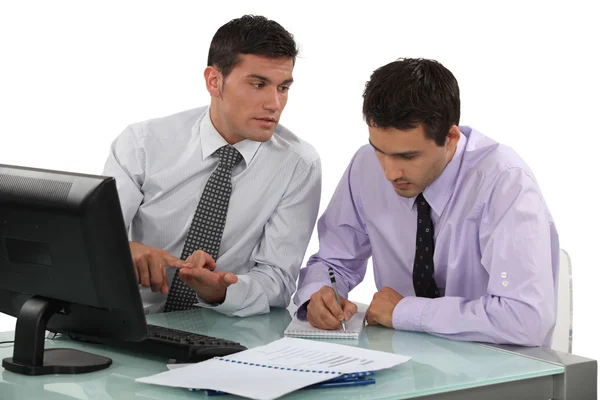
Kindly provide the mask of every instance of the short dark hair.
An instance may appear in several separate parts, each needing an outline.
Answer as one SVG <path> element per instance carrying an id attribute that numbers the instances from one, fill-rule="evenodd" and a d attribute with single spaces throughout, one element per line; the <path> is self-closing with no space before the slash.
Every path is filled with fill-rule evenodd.
<path id="1" fill-rule="evenodd" d="M 286 30 L 278 23 L 261 16 L 245 15 L 239 18 L 234 19 L 219 28 L 212 39 L 208 55 L 208 66 L 216 66 L 225 78 L 239 62 L 239 54 L 250 54 L 274 58 L 285 57 L 292 58 L 294 62 L 298 53 L 298 49 L 294 40 L 293 35 Z"/>
<path id="2" fill-rule="evenodd" d="M 397 60 L 375 70 L 366 84 L 363 96 L 363 115 L 368 125 L 372 127 L 383 128 L 393 128 L 403 130 L 415 128 L 422 123 L 426 137 L 435 141 L 438 146 L 443 146 L 447 135 L 452 125 L 458 125 L 460 117 L 460 100 L 458 83 L 452 73 L 436 60 L 406 58 Z"/>

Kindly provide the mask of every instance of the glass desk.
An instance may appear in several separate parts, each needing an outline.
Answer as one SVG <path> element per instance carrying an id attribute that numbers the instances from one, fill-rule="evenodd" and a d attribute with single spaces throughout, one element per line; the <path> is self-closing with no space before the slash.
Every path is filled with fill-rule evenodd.
<path id="1" fill-rule="evenodd" d="M 596 399 L 596 361 L 541 349 L 512 348 L 452 341 L 421 333 L 405 332 L 374 326 L 367 326 L 358 340 L 333 340 L 338 343 L 407 355 L 413 358 L 408 362 L 390 369 L 376 372 L 376 384 L 359 387 L 300 390 L 281 399 L 404 399 L 415 398 L 431 400 L 470 399 L 526 399 L 531 400 L 564 399 L 573 400 Z M 185 389 L 162 387 L 134 382 L 134 379 L 165 371 L 168 360 L 96 345 L 79 343 L 60 337 L 52 340 L 46 340 L 45 348 L 66 347 L 79 349 L 113 358 L 113 364 L 107 369 L 86 374 L 70 375 L 23 376 L 0 369 L 0 399 L 209 399 L 205 392 L 191 392 Z M 250 348 L 264 344 L 283 337 L 283 331 L 291 320 L 290 310 L 276 309 L 268 314 L 246 318 L 226 317 L 206 308 L 183 312 L 149 315 L 147 319 L 149 323 L 235 340 Z M 12 357 L 12 344 L 1 344 L 0 358 Z M 13 332 L 0 333 L 0 341 L 12 340 Z M 218 396 L 213 398 L 223 400 L 238 398 L 234 396 Z"/>

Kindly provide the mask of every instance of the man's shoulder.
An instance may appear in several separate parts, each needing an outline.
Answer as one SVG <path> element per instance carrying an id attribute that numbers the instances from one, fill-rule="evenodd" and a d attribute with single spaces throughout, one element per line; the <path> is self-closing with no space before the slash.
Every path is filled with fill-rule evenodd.
<path id="1" fill-rule="evenodd" d="M 526 163 L 514 149 L 508 145 L 499 143 L 477 131 L 471 130 L 465 150 L 463 158 L 463 165 L 467 165 L 471 169 L 476 171 L 481 174 L 490 178 L 497 176 L 502 173 L 514 169 L 521 170 L 528 175 L 533 175 L 529 167 Z"/>
<path id="2" fill-rule="evenodd" d="M 352 157 L 351 161 L 349 166 L 353 174 L 360 173 L 361 176 L 368 176 L 368 180 L 373 178 L 369 176 L 369 172 L 373 171 L 373 167 L 379 170 L 380 166 L 374 151 L 373 147 L 369 144 L 364 144 L 357 149 Z"/>
<path id="3" fill-rule="evenodd" d="M 181 130 L 191 132 L 192 126 L 208 111 L 208 106 L 204 106 L 179 112 L 169 115 L 145 120 L 131 124 L 129 128 L 133 131 L 135 135 L 141 138 L 155 137 L 160 138 L 165 136 L 171 139 L 181 134 Z M 177 135 L 173 135 L 176 131 Z"/>
<path id="4" fill-rule="evenodd" d="M 355 158 L 360 158 L 361 161 L 365 160 L 365 159 L 369 161 L 369 162 L 376 158 L 373 157 L 375 153 L 373 147 L 369 144 L 365 144 L 358 148 L 358 149 L 355 154 Z"/>
<path id="5" fill-rule="evenodd" d="M 476 186 L 486 192 L 492 190 L 496 185 L 508 180 L 517 185 L 526 181 L 537 183 L 533 172 L 528 165 L 513 148 L 505 144 L 499 143 L 477 131 L 471 130 L 463 158 L 463 176 L 468 180 L 474 179 L 481 183 Z"/>
<path id="6" fill-rule="evenodd" d="M 319 160 L 319 154 L 313 145 L 303 139 L 281 124 L 278 125 L 269 143 L 269 145 L 273 150 L 278 151 L 290 152 L 299 158 L 301 162 L 308 166 Z"/>

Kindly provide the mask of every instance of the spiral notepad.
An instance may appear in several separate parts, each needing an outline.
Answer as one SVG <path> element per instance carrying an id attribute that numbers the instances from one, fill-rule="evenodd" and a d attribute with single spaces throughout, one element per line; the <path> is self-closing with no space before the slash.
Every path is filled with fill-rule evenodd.
<path id="1" fill-rule="evenodd" d="M 341 327 L 336 330 L 325 330 L 314 327 L 307 321 L 300 320 L 296 317 L 294 317 L 284 332 L 284 335 L 290 337 L 319 338 L 332 338 L 357 339 L 362 331 L 364 326 L 365 315 L 364 312 L 357 312 L 350 320 L 346 322 L 346 331 L 343 331 Z"/>

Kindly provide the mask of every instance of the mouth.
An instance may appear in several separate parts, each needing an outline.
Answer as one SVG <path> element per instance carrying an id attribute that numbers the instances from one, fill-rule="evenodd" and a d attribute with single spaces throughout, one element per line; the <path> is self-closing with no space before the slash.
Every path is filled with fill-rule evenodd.
<path id="1" fill-rule="evenodd" d="M 275 123 L 278 122 L 276 118 L 270 117 L 265 117 L 261 118 L 255 118 L 256 120 L 261 121 L 267 122 L 271 122 Z"/>
<path id="2" fill-rule="evenodd" d="M 392 182 L 392 186 L 393 185 L 395 189 L 402 190 L 407 190 L 410 186 L 411 184 L 408 182 Z"/>
<path id="3" fill-rule="evenodd" d="M 277 125 L 277 120 L 274 118 L 268 117 L 264 117 L 266 118 L 255 118 L 255 119 L 260 127 L 260 128 L 265 129 L 271 130 L 272 129 Z"/>

